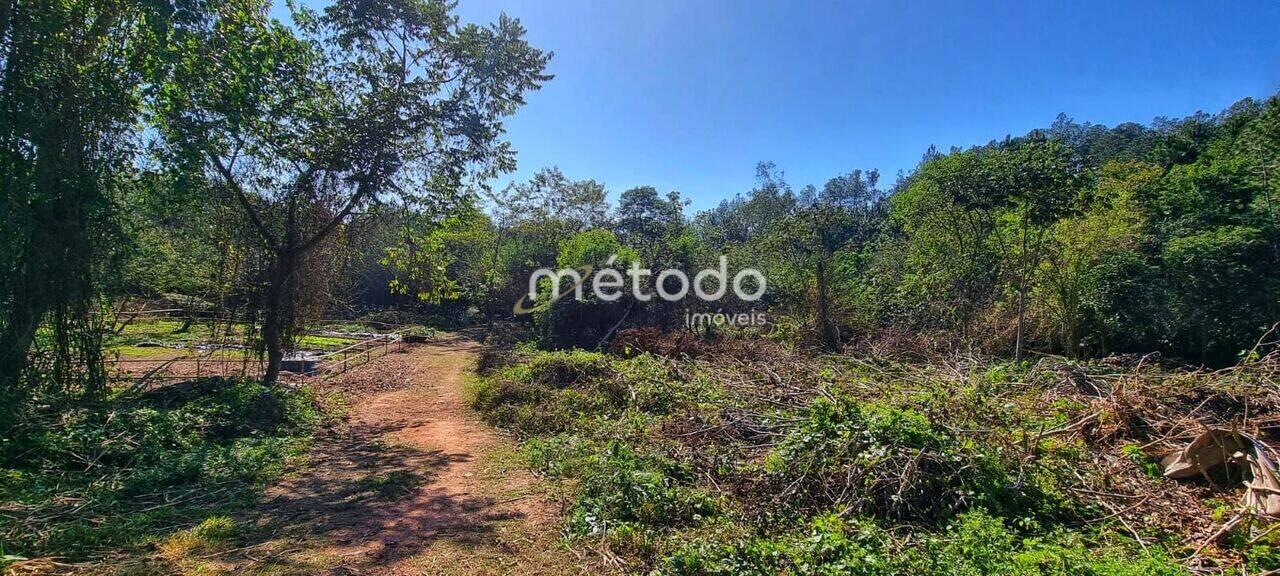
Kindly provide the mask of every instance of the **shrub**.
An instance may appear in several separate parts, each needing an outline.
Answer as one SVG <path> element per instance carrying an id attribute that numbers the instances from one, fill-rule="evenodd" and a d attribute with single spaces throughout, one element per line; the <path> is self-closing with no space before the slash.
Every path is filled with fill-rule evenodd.
<path id="1" fill-rule="evenodd" d="M 833 514 L 819 515 L 806 528 L 771 538 L 754 538 L 723 542 L 700 540 L 685 545 L 661 563 L 660 573 L 687 576 L 773 575 L 818 576 L 855 575 L 860 576 L 914 574 L 925 576 L 984 576 L 996 574 L 1015 576 L 1100 576 L 1179 575 L 1187 573 L 1175 560 L 1163 553 L 1095 545 L 1091 550 L 1080 533 L 1059 531 L 1040 536 L 1021 536 L 1009 530 L 1001 520 L 977 509 L 958 516 L 943 533 L 914 541 L 895 537 L 870 521 L 848 522 Z"/>
<path id="2" fill-rule="evenodd" d="M 630 398 L 629 390 L 622 381 L 614 376 L 613 361 L 605 355 L 581 351 L 567 352 L 536 352 L 528 354 L 526 361 L 500 370 L 481 380 L 472 403 L 490 422 L 524 435 L 561 432 L 568 429 L 577 416 L 611 412 L 623 406 Z"/>
<path id="3" fill-rule="evenodd" d="M 771 483 L 779 488 L 780 496 L 804 511 L 839 507 L 884 518 L 909 518 L 919 520 L 937 520 L 992 496 L 1005 480 L 990 457 L 975 449 L 967 447 L 942 428 L 935 427 L 919 412 L 838 398 L 820 399 L 812 404 L 803 420 L 787 435 L 766 462 Z"/>
<path id="4" fill-rule="evenodd" d="M 533 438 L 524 443 L 524 452 L 529 465 L 533 470 L 552 477 L 578 476 L 588 463 L 593 448 L 589 442 L 578 436 L 570 434 L 557 434 L 546 438 Z"/>
<path id="5" fill-rule="evenodd" d="M 944 537 L 931 539 L 925 544 L 926 553 L 919 556 L 921 563 L 917 568 L 921 573 L 957 576 L 984 576 L 990 574 L 1003 574 L 1033 576 L 1134 576 L 1179 575 L 1187 573 L 1174 559 L 1162 553 L 1131 549 L 1088 546 L 1080 533 L 1056 531 L 1040 537 L 1020 537 L 1012 533 L 1002 520 L 979 510 L 960 515 L 949 527 Z"/>
<path id="6" fill-rule="evenodd" d="M 714 499 L 701 490 L 689 486 L 689 474 L 673 462 L 656 456 L 642 456 L 623 442 L 613 441 L 588 460 L 580 482 L 577 502 L 569 523 L 571 532 L 580 535 L 604 535 L 620 526 L 636 523 L 649 528 L 670 528 L 694 525 L 717 513 L 718 507 Z"/>
<path id="7" fill-rule="evenodd" d="M 524 367 L 527 371 L 528 377 L 532 382 L 558 388 L 563 388 L 572 386 L 611 374 L 611 360 L 607 355 L 579 350 L 572 351 L 548 352 L 532 355 Z"/>

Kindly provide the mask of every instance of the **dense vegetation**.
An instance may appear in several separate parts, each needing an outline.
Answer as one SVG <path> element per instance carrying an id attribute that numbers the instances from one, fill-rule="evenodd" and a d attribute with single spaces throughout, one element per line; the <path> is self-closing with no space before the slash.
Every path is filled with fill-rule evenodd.
<path id="1" fill-rule="evenodd" d="M 386 225 L 420 214 L 450 214 L 476 183 L 513 168 L 513 153 L 503 138 L 503 123 L 544 81 L 548 55 L 527 44 L 519 21 L 504 17 L 487 26 L 460 23 L 450 1 L 338 1 L 320 9 L 281 4 L 287 23 L 272 17 L 273 4 L 265 1 L 6 0 L 0 3 L 0 401 L 0 569 L 21 557 L 53 557 L 54 565 L 144 549 L 178 536 L 226 538 L 236 523 L 226 515 L 253 501 L 291 458 L 302 455 L 322 414 L 311 393 L 277 385 L 285 352 L 299 345 L 322 349 L 349 340 L 307 333 L 314 318 L 345 319 L 346 289 L 362 285 L 387 287 L 386 277 L 363 278 L 399 239 Z M 245 349 L 255 378 L 196 378 L 178 382 L 108 371 L 103 352 L 145 355 L 179 342 L 205 362 Z M 169 319 L 139 318 L 154 309 L 180 310 Z"/>
<path id="2" fill-rule="evenodd" d="M 633 571 L 669 574 L 1186 574 L 1193 570 L 1262 572 L 1280 567 L 1272 531 L 1240 532 L 1209 552 L 1202 545 L 1237 506 L 1209 484 L 1183 485 L 1162 477 L 1154 456 L 1173 446 L 1192 421 L 1207 426 L 1266 420 L 1280 404 L 1275 387 L 1278 355 L 1216 373 L 1168 371 L 1132 358 L 1085 364 L 1047 359 L 1032 364 L 940 357 L 929 363 L 869 362 L 845 355 L 803 356 L 752 340 L 730 339 L 694 358 L 643 353 L 539 352 L 530 347 L 494 356 L 488 373 L 476 386 L 474 404 L 492 422 L 522 436 L 529 467 L 566 485 L 569 495 L 568 536 Z"/>
<path id="3" fill-rule="evenodd" d="M 1245 568 L 1250 573 L 1280 569 L 1279 537 L 1256 514 L 1239 512 L 1221 533 L 1232 482 L 1174 483 L 1154 460 L 1206 426 L 1240 429 L 1268 441 L 1278 408 L 1275 330 L 1280 319 L 1280 96 L 1243 99 L 1222 112 L 1106 127 L 1060 117 L 1048 127 L 965 149 L 927 150 L 916 168 L 887 183 L 876 170 L 855 169 L 819 185 L 792 186 L 779 166 L 761 161 L 754 187 L 695 214 L 681 192 L 639 186 L 611 195 L 603 182 L 571 178 L 552 166 L 497 190 L 491 182 L 516 166 L 502 123 L 547 81 L 550 55 L 530 45 L 518 20 L 464 25 L 446 0 L 338 0 L 320 9 L 258 1 L 0 0 L 0 565 L 13 553 L 81 560 L 155 544 L 177 529 L 215 536 L 235 527 L 227 518 L 304 450 L 324 411 L 312 393 L 279 384 L 284 357 L 296 348 L 332 349 L 353 340 L 308 331 L 333 319 L 482 327 L 490 348 L 473 403 L 491 422 L 520 436 L 531 468 L 565 484 L 571 497 L 567 533 L 625 568 L 675 574 L 1166 574 Z M 669 300 L 632 296 L 553 299 L 550 282 L 530 283 L 536 269 L 612 270 L 648 295 L 671 286 L 625 271 L 719 268 L 731 278 L 745 267 L 764 272 L 761 299 Z M 257 378 L 198 378 L 164 385 L 108 370 L 103 353 L 149 355 L 145 345 L 248 351 Z M 767 319 L 748 327 L 690 321 L 708 312 Z M 170 319 L 137 320 L 155 308 L 176 310 Z"/>
<path id="4" fill-rule="evenodd" d="M 883 190 L 877 171 L 856 171 L 830 179 L 823 187 L 792 188 L 773 164 L 761 163 L 756 188 L 688 218 L 680 195 L 642 187 L 623 192 L 611 213 L 598 182 L 569 180 L 552 168 L 493 197 L 493 218 L 480 213 L 432 229 L 425 235 L 444 249 L 443 259 L 467 300 L 498 315 L 508 311 L 536 267 L 602 266 L 611 254 L 618 269 L 635 257 L 653 270 L 713 268 L 719 255 L 727 255 L 731 267 L 757 267 L 766 272 L 769 287 L 762 301 L 701 303 L 640 302 L 627 295 L 614 302 L 562 300 L 536 319 L 544 345 L 598 347 L 614 325 L 681 327 L 685 312 L 767 310 L 771 333 L 784 340 L 833 348 L 854 344 L 865 351 L 976 346 L 993 354 L 1021 357 L 1028 349 L 1086 358 L 1117 352 L 1162 352 L 1195 364 L 1230 365 L 1280 318 L 1280 230 L 1278 226 L 1277 150 L 1280 142 L 1280 97 L 1263 102 L 1246 98 L 1220 114 L 1107 127 L 1075 123 L 1062 116 L 1049 128 L 969 149 L 926 153 L 919 167 Z"/>
<path id="5" fill-rule="evenodd" d="M 150 392 L 121 388 L 94 400 L 67 404 L 59 398 L 45 398 L 46 402 L 24 404 L 17 422 L 0 441 L 0 492 L 3 496 L 4 514 L 0 515 L 0 539 L 8 553 L 35 556 L 41 553 L 74 562 L 110 550 L 136 550 L 171 537 L 175 527 L 194 527 L 204 522 L 235 525 L 226 517 L 254 502 L 262 487 L 282 472 L 286 463 L 303 455 L 313 430 L 324 418 L 319 402 L 308 393 L 264 386 L 259 382 L 205 378 Z"/>

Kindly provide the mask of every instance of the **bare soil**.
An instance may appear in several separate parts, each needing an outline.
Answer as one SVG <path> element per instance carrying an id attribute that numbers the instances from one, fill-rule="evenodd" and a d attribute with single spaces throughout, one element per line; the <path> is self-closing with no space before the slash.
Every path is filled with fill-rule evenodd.
<path id="1" fill-rule="evenodd" d="M 352 400 L 348 421 L 319 436 L 305 465 L 269 489 L 257 509 L 244 520 L 255 537 L 236 543 L 237 548 L 212 551 L 179 543 L 160 546 L 162 556 L 178 573 L 379 575 L 492 574 L 600 574 L 602 568 L 569 548 L 559 536 L 560 512 L 548 487 L 522 467 L 514 442 L 481 422 L 468 405 L 465 388 L 480 346 L 462 336 L 445 335 L 428 344 L 406 347 L 317 385 L 338 390 Z"/>

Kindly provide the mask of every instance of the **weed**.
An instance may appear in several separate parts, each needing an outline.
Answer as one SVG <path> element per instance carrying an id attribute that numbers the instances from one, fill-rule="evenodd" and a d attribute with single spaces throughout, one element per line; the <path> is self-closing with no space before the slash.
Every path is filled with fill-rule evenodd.
<path id="1" fill-rule="evenodd" d="M 193 518 L 209 518 L 184 538 L 201 541 L 221 538 L 234 530 L 224 515 L 248 503 L 259 488 L 281 472 L 287 460 L 302 455 L 312 430 L 323 418 L 310 394 L 243 380 L 203 379 L 142 394 L 119 390 L 98 401 L 69 403 L 45 399 L 24 404 L 20 418 L 0 447 L 0 500 L 16 503 L 21 514 L 0 516 L 0 538 L 25 557 L 55 554 L 73 560 L 85 558 L 104 548 L 125 550 L 161 541 L 177 527 L 190 526 Z"/>
<path id="2" fill-rule="evenodd" d="M 1137 465 L 1149 476 L 1153 478 L 1161 478 L 1163 473 L 1160 464 L 1145 453 L 1139 444 L 1124 444 L 1121 449 L 1124 455 Z"/>
<path id="3" fill-rule="evenodd" d="M 677 527 L 696 524 L 717 513 L 718 507 L 714 499 L 702 491 L 688 486 L 688 474 L 675 463 L 656 456 L 643 456 L 624 443 L 614 441 L 588 461 L 582 474 L 577 504 L 569 522 L 570 532 L 581 535 L 599 535 L 608 533 L 618 526 L 634 522 L 654 528 Z"/>
<path id="4" fill-rule="evenodd" d="M 981 502 L 1004 500 L 1015 495 L 1006 493 L 1013 482 L 1001 468 L 995 455 L 985 453 L 975 444 L 963 442 L 944 429 L 931 424 L 927 418 L 918 412 L 837 397 L 817 400 L 796 427 L 788 433 L 766 462 L 770 484 L 777 487 L 780 498 L 809 511 L 835 507 L 886 518 L 908 518 L 927 521 L 939 519 Z"/>

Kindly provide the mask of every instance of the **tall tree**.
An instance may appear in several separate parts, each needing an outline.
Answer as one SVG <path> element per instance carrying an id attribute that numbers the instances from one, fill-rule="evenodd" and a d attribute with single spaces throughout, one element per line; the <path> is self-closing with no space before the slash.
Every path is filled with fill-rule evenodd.
<path id="1" fill-rule="evenodd" d="M 878 172 L 855 170 L 847 174 L 830 179 L 820 192 L 806 193 L 813 201 L 791 216 L 779 220 L 766 238 L 765 243 L 786 265 L 798 268 L 811 287 L 808 302 L 818 343 L 825 348 L 837 348 L 841 339 L 832 287 L 834 258 L 838 251 L 849 249 L 855 251 L 875 238 L 884 221 L 882 194 L 877 188 Z"/>
<path id="2" fill-rule="evenodd" d="M 528 45 L 519 21 L 504 16 L 490 26 L 462 25 L 452 11 L 455 3 L 443 0 L 340 0 L 320 12 L 291 6 L 295 28 L 267 18 L 268 5 L 260 0 L 234 0 L 218 7 L 209 27 L 184 39 L 186 58 L 165 90 L 164 129 L 175 150 L 198 166 L 241 206 L 273 260 L 264 277 L 262 340 L 268 357 L 264 380 L 276 381 L 292 321 L 290 296 L 301 259 L 335 231 L 388 194 L 399 195 L 408 205 L 450 206 L 461 197 L 468 176 L 479 182 L 514 167 L 514 153 L 503 139 L 503 119 L 524 103 L 524 95 L 551 78 L 543 72 L 550 56 Z"/>
<path id="3" fill-rule="evenodd" d="M 0 206 L 5 216 L 0 219 L 0 395 L 12 389 L 26 371 L 37 330 L 46 323 L 51 329 L 44 358 L 50 382 L 67 387 L 76 382 L 91 390 L 103 383 L 99 337 L 94 325 L 94 300 L 99 294 L 100 263 L 115 229 L 113 214 L 116 193 L 132 165 L 135 141 L 133 128 L 141 108 L 142 88 L 158 68 L 161 41 L 168 33 L 174 8 L 166 3 L 125 0 L 4 0 L 0 5 Z"/>
<path id="4" fill-rule="evenodd" d="M 642 248 L 642 255 L 648 258 L 655 257 L 661 241 L 677 229 L 683 222 L 683 208 L 686 203 L 677 191 L 672 191 L 663 196 L 653 186 L 641 186 L 624 191 L 621 195 L 617 210 L 618 229 L 621 233 L 622 239 L 631 246 Z"/>
<path id="5" fill-rule="evenodd" d="M 998 245 L 1003 252 L 1006 271 L 1011 278 L 1016 294 L 1016 310 L 1015 359 L 1021 359 L 1025 344 L 1027 300 L 1046 249 L 1046 238 L 1053 223 L 1068 213 L 1080 186 L 1080 172 L 1068 148 L 1055 141 L 1034 141 L 991 157 L 994 172 L 989 173 L 989 182 L 999 187 L 991 191 L 993 198 L 966 198 L 970 205 L 989 206 L 992 199 L 996 200 L 998 224 L 994 228 Z"/>

